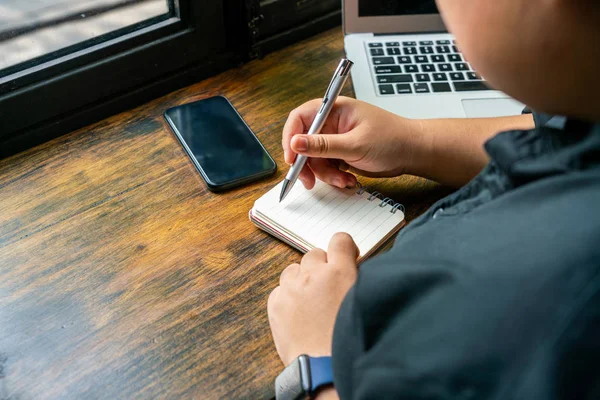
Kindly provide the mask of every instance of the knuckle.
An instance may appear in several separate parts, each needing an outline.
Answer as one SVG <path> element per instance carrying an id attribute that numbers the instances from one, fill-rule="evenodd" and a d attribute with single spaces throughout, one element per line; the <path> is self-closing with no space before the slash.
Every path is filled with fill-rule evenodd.
<path id="1" fill-rule="evenodd" d="M 328 145 L 327 141 L 324 137 L 320 136 L 316 135 L 318 136 L 315 136 L 316 147 L 316 151 L 321 154 L 326 154 L 328 151 Z"/>
<path id="2" fill-rule="evenodd" d="M 294 119 L 298 114 L 298 108 L 295 108 L 291 110 L 288 116 L 288 119 Z"/>
<path id="3" fill-rule="evenodd" d="M 348 268 L 345 266 L 338 263 L 334 263 L 336 264 L 330 264 L 332 265 L 328 268 L 328 272 L 329 278 L 336 282 L 341 282 L 345 281 L 347 277 L 351 274 L 350 268 Z"/>
<path id="4" fill-rule="evenodd" d="M 299 264 L 291 264 L 283 270 L 280 276 L 280 285 L 284 283 L 286 279 L 286 277 L 290 275 L 291 274 L 293 274 L 296 269 L 299 268 Z"/>
<path id="5" fill-rule="evenodd" d="M 268 297 L 267 304 L 267 306 L 268 310 L 272 310 L 274 306 L 275 300 L 275 298 L 280 290 L 280 286 L 278 286 L 272 290 Z"/>
<path id="6" fill-rule="evenodd" d="M 298 287 L 305 287 L 309 285 L 312 279 L 311 274 L 309 273 L 305 273 L 304 275 L 303 273 L 298 282 Z"/>
<path id="7" fill-rule="evenodd" d="M 304 256 L 305 258 L 307 254 L 315 255 L 321 255 L 325 253 L 325 251 L 319 248 L 315 248 L 311 250 Z"/>

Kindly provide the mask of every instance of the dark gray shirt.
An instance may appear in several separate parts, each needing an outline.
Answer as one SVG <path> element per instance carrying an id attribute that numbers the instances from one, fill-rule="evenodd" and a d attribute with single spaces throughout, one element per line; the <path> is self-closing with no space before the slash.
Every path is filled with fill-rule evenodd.
<path id="1" fill-rule="evenodd" d="M 333 344 L 334 381 L 342 399 L 598 399 L 600 393 L 600 125 L 535 114 L 536 130 L 503 132 L 487 142 L 485 147 L 491 158 L 489 165 L 467 185 L 434 205 L 430 210 L 403 229 L 391 251 L 362 264 L 357 281 L 344 300 L 336 321 Z"/>

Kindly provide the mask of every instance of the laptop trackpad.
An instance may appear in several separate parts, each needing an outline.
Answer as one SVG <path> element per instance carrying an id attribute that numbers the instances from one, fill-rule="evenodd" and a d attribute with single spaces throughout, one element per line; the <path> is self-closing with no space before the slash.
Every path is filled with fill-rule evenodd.
<path id="1" fill-rule="evenodd" d="M 486 117 L 493 117 L 517 115 L 521 114 L 524 107 L 524 105 L 511 98 L 491 98 L 486 99 L 462 99 L 462 105 L 467 117 L 471 118 Z"/>

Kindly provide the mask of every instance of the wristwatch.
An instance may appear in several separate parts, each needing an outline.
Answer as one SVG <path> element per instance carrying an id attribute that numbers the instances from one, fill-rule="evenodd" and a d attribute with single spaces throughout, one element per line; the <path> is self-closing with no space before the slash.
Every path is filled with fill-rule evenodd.
<path id="1" fill-rule="evenodd" d="M 301 400 L 314 398 L 319 389 L 333 384 L 333 379 L 331 363 L 331 357 L 311 357 L 307 355 L 300 355 L 282 371 L 275 381 L 275 386 L 276 400 Z"/>

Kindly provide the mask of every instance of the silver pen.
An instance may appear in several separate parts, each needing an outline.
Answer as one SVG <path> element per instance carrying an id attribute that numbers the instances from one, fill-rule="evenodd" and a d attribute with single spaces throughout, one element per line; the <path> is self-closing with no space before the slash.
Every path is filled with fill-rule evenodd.
<path id="1" fill-rule="evenodd" d="M 325 93 L 321 106 L 314 119 L 307 134 L 309 135 L 321 133 L 320 132 L 331 110 L 349 75 L 353 62 L 344 57 L 340 62 Z M 307 157 L 303 155 L 298 155 L 295 160 L 284 180 L 280 196 L 279 203 L 283 200 L 295 184 L 300 172 L 307 161 Z"/>

